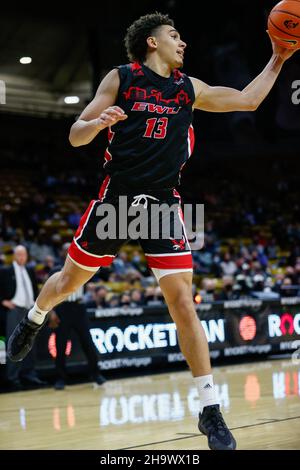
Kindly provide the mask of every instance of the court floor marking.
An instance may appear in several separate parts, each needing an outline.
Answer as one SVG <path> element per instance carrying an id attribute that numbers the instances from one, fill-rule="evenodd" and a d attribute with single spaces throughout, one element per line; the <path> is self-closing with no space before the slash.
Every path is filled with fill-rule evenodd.
<path id="1" fill-rule="evenodd" d="M 115 449 L 118 450 L 127 450 L 140 448 L 151 445 L 156 445 L 165 443 L 170 442 L 174 442 L 180 440 L 187 439 L 195 437 L 207 437 L 199 432 L 199 433 L 188 433 L 183 437 L 175 438 L 167 440 L 161 441 L 152 442 L 134 446 L 126 447 L 127 448 Z M 286 418 L 280 419 L 276 419 L 265 421 L 261 423 L 257 423 L 230 428 L 231 431 L 237 430 L 255 427 L 269 424 L 278 423 L 284 422 L 289 420 L 300 419 L 300 416 L 295 416 L 293 417 Z M 179 434 L 185 434 L 183 433 L 176 433 Z"/>

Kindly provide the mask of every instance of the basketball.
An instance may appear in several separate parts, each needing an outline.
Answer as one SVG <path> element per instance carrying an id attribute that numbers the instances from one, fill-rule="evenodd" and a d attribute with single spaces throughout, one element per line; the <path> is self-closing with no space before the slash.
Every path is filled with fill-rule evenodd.
<path id="1" fill-rule="evenodd" d="M 271 36 L 274 41 L 281 46 L 290 49 L 300 49 L 300 0 L 283 0 L 274 7 L 270 13 L 268 20 L 268 29 Z"/>

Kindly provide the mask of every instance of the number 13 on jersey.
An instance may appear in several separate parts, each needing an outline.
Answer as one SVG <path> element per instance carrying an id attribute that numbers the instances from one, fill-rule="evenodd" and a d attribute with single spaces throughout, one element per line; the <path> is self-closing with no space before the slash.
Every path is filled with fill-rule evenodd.
<path id="1" fill-rule="evenodd" d="M 143 136 L 144 137 L 148 138 L 163 139 L 166 137 L 168 122 L 168 118 L 167 117 L 163 117 L 161 118 L 149 118 L 146 122 L 146 128 L 145 132 Z"/>

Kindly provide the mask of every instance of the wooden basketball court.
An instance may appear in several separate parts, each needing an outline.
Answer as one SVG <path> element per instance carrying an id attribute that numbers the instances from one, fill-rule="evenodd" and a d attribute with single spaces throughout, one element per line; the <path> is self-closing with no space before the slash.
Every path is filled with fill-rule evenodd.
<path id="1" fill-rule="evenodd" d="M 64 391 L 55 391 L 51 389 L 5 394 L 1 395 L 0 406 L 0 449 L 93 449 L 114 450 L 118 449 L 165 450 L 198 450 L 207 449 L 207 439 L 197 431 L 198 398 L 190 373 L 185 371 L 109 381 L 97 389 L 93 384 L 84 384 L 67 387 Z M 281 360 L 277 360 L 214 368 L 214 376 L 224 416 L 228 425 L 235 435 L 239 449 L 300 449 L 300 364 L 293 364 L 292 360 Z"/>

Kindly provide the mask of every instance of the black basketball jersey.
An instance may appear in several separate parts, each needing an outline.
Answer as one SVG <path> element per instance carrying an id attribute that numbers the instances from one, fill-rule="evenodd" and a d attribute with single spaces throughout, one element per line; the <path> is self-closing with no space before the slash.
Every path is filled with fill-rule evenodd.
<path id="1" fill-rule="evenodd" d="M 193 86 L 189 77 L 175 69 L 169 78 L 162 77 L 143 64 L 134 63 L 119 66 L 120 84 L 116 105 L 122 108 L 128 116 L 127 120 L 121 121 L 109 129 L 109 144 L 105 154 L 105 160 L 104 167 L 106 176 L 105 180 L 107 189 L 109 184 L 111 190 L 121 193 L 133 191 L 142 191 L 172 188 L 179 182 L 180 172 L 193 150 L 194 142 L 194 135 L 192 125 L 192 108 L 195 98 Z"/>

